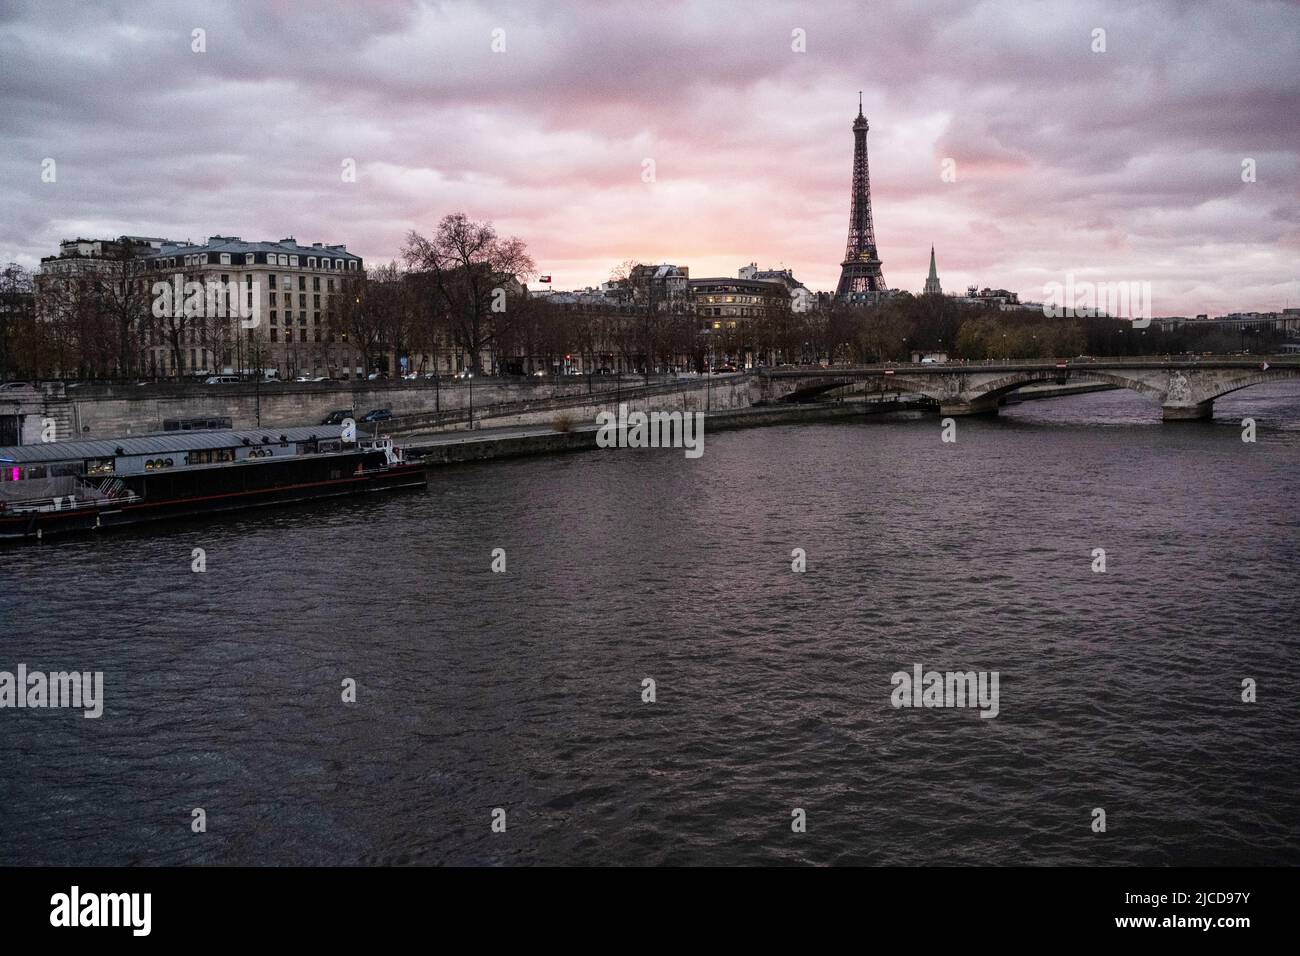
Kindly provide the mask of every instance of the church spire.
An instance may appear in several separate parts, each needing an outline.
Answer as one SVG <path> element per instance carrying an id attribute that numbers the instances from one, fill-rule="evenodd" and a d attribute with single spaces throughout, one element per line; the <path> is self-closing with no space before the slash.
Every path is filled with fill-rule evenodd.
<path id="1" fill-rule="evenodd" d="M 942 291 L 937 273 L 934 248 L 932 244 L 929 272 L 924 289 L 924 294 L 928 295 L 932 294 L 937 295 L 941 295 Z"/>

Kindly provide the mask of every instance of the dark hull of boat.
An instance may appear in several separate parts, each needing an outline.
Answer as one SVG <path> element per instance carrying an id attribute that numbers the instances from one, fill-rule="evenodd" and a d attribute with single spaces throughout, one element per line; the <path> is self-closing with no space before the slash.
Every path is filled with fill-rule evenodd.
<path id="1" fill-rule="evenodd" d="M 0 514 L 0 541 L 42 538 L 46 536 L 89 532 L 136 525 L 153 521 L 184 518 L 351 495 L 428 486 L 423 465 L 402 464 L 360 474 L 344 474 L 323 479 L 283 472 L 276 484 L 248 487 L 249 481 L 229 482 L 230 488 L 210 487 L 203 493 L 165 497 L 149 494 L 142 501 L 24 514 Z M 240 479 L 246 479 L 245 470 L 251 466 L 219 469 Z M 252 466 L 260 472 L 268 467 Z M 307 480 L 293 480 L 297 476 Z"/>

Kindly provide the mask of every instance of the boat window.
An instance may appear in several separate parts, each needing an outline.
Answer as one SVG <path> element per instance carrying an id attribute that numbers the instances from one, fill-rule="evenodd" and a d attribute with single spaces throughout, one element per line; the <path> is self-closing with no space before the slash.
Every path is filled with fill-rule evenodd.
<path id="1" fill-rule="evenodd" d="M 187 463 L 191 465 L 226 462 L 235 460 L 235 451 L 231 449 L 205 449 L 188 452 Z"/>
<path id="2" fill-rule="evenodd" d="M 90 475 L 102 475 L 115 473 L 115 458 L 98 458 L 86 460 L 85 474 Z"/>

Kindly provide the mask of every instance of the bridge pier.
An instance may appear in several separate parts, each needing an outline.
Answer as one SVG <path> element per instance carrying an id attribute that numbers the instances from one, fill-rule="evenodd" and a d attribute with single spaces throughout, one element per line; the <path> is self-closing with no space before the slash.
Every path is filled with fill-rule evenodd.
<path id="1" fill-rule="evenodd" d="M 979 415 L 997 415 L 1000 402 L 997 398 L 990 398 L 981 396 L 968 401 L 940 402 L 940 415 L 956 417 Z"/>
<path id="2" fill-rule="evenodd" d="M 1162 417 L 1164 421 L 1187 421 L 1208 419 L 1213 417 L 1213 399 L 1190 405 L 1171 405 L 1167 404 L 1162 406 Z"/>

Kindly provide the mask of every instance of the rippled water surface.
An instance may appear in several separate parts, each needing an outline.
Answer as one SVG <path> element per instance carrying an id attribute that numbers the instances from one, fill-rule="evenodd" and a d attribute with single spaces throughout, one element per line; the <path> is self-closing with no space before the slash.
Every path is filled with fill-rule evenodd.
<path id="1" fill-rule="evenodd" d="M 1159 424 L 1157 408 L 1131 393 L 1099 393 L 1008 407 L 997 420 L 959 420 L 957 443 L 943 445 L 933 416 L 710 433 L 701 460 L 666 451 L 605 451 L 450 468 L 431 473 L 429 490 L 0 550 L 0 668 L 103 670 L 107 705 L 99 721 L 65 711 L 0 710 L 0 863 L 1158 863 L 1300 863 L 1300 638 L 1300 516 L 1300 388 L 1278 385 L 1249 389 L 1218 401 L 1215 423 Z M 893 710 L 890 674 L 913 667 L 1000 672 L 1000 715 L 981 720 L 975 710 Z M 1249 414 L 1259 422 L 1258 443 L 1241 442 L 1239 421 Z M 1242 679 L 1258 681 L 1258 703 L 1241 703 Z M 492 549 L 506 549 L 507 573 L 489 572 Z M 791 549 L 807 550 L 807 573 L 791 573 Z M 192 808 L 206 809 L 207 833 L 190 832 Z M 358 703 L 340 701 L 342 679 L 357 680 Z M 491 833 L 492 808 L 507 809 L 507 832 Z M 790 832 L 794 807 L 807 810 L 807 833 Z M 1107 833 L 1090 832 L 1095 807 L 1106 809 Z M 207 573 L 190 571 L 194 547 L 206 550 Z M 1093 548 L 1106 549 L 1106 574 L 1092 572 Z M 657 703 L 640 700 L 645 677 L 656 681 Z"/>

